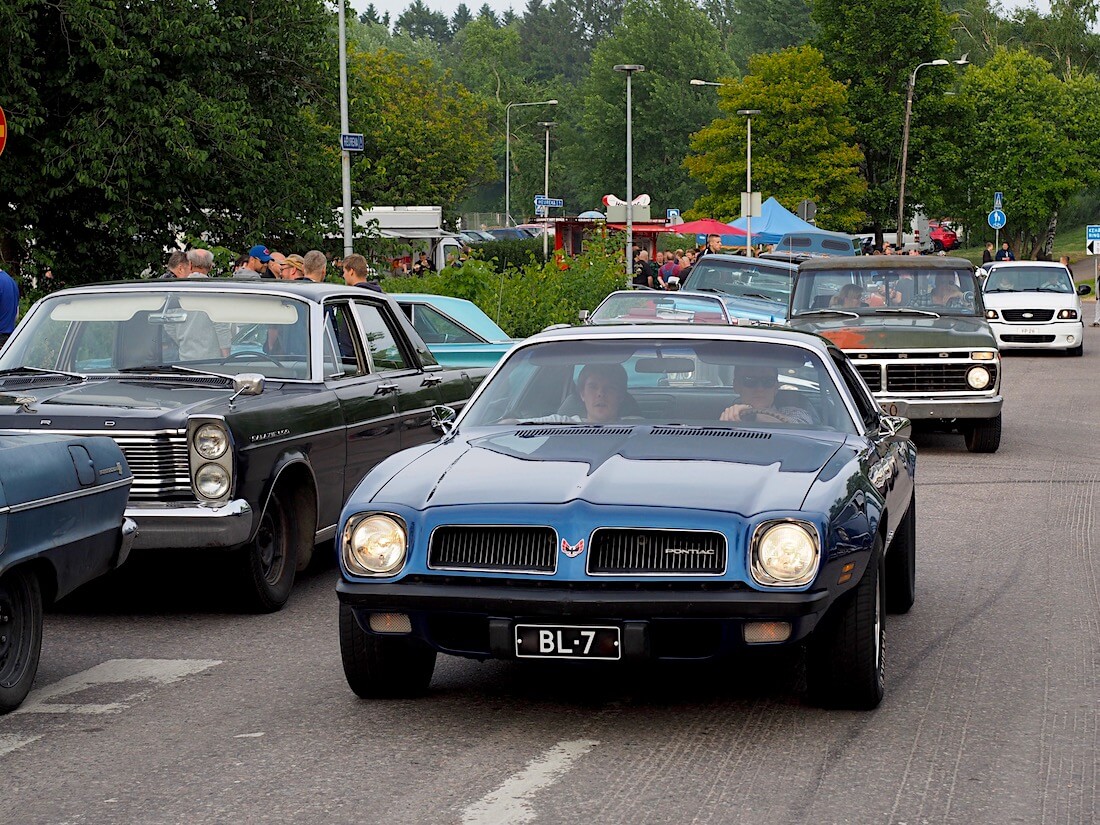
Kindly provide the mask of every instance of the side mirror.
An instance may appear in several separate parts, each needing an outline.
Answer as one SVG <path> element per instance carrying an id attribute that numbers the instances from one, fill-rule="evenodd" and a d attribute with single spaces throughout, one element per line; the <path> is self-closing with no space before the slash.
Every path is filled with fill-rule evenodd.
<path id="1" fill-rule="evenodd" d="M 453 431 L 457 414 L 456 410 L 450 406 L 442 405 L 437 405 L 432 408 L 431 423 L 432 428 L 441 433 L 446 435 Z"/>
<path id="2" fill-rule="evenodd" d="M 898 416 L 882 415 L 879 421 L 879 437 L 890 440 L 901 440 L 911 438 L 912 432 L 912 425 L 908 418 Z"/>
<path id="3" fill-rule="evenodd" d="M 590 317 L 590 313 L 588 309 L 583 309 L 578 311 L 578 318 L 582 323 L 586 323 Z"/>
<path id="4" fill-rule="evenodd" d="M 228 403 L 231 408 L 238 397 L 242 395 L 251 396 L 259 395 L 263 392 L 264 388 L 265 377 L 261 374 L 255 373 L 242 373 L 233 377 L 234 394 L 229 398 Z"/>
<path id="5" fill-rule="evenodd" d="M 1092 291 L 1092 287 L 1087 284 L 1078 284 L 1076 291 L 1078 295 L 1082 296 L 1090 294 Z"/>

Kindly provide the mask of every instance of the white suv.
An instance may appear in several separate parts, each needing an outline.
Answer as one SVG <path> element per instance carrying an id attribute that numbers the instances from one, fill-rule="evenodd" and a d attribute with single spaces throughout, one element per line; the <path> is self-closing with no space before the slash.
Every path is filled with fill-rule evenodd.
<path id="1" fill-rule="evenodd" d="M 1022 348 L 1064 349 L 1069 356 L 1080 356 L 1083 352 L 1083 326 L 1080 296 L 1091 293 L 1091 287 L 1083 284 L 1075 288 L 1071 273 L 1064 264 L 1041 261 L 1016 261 L 990 264 L 983 288 L 986 316 L 1001 349 Z"/>

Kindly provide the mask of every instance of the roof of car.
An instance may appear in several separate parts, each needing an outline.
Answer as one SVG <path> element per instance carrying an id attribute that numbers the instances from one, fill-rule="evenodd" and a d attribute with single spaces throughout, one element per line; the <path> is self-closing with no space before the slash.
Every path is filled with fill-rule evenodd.
<path id="1" fill-rule="evenodd" d="M 95 283 L 71 287 L 55 292 L 50 295 L 112 291 L 121 289 L 134 290 L 174 290 L 183 289 L 254 292 L 290 294 L 317 301 L 329 296 L 339 295 L 368 296 L 382 297 L 382 293 L 360 287 L 305 281 L 291 281 L 276 279 L 188 278 L 183 279 L 167 278 L 149 278 Z"/>
<path id="2" fill-rule="evenodd" d="M 558 340 L 633 338 L 647 339 L 706 338 L 712 339 L 749 340 L 769 339 L 781 343 L 808 345 L 825 354 L 831 342 L 815 334 L 780 327 L 716 325 L 690 325 L 673 323 L 667 324 L 582 326 L 578 327 L 551 327 L 529 338 L 528 343 Z"/>
<path id="3" fill-rule="evenodd" d="M 695 262 L 697 264 L 701 261 L 718 261 L 734 263 L 753 263 L 783 269 L 787 269 L 793 271 L 797 269 L 797 264 L 792 264 L 785 260 L 770 259 L 725 253 L 708 253 Z"/>
<path id="4" fill-rule="evenodd" d="M 821 270 L 844 269 L 872 270 L 885 269 L 943 270 L 974 269 L 974 265 L 969 260 L 958 257 L 936 256 L 879 256 L 851 256 L 824 258 L 816 258 L 803 262 L 799 267 L 800 272 Z"/>
<path id="5" fill-rule="evenodd" d="M 989 266 L 991 270 L 993 269 L 1019 267 L 1045 267 L 1066 269 L 1066 265 L 1056 261 L 1047 261 L 1025 260 L 1023 261 L 994 261 Z"/>

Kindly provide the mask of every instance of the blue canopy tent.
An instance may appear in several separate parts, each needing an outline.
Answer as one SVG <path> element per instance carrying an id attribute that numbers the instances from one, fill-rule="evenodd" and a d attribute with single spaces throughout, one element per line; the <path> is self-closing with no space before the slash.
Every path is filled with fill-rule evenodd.
<path id="1" fill-rule="evenodd" d="M 761 206 L 761 217 L 752 218 L 752 244 L 769 243 L 776 243 L 786 234 L 793 232 L 808 231 L 821 232 L 819 228 L 801 219 L 782 206 L 774 197 L 770 197 Z M 741 218 L 728 224 L 738 229 L 746 231 L 747 218 Z"/>

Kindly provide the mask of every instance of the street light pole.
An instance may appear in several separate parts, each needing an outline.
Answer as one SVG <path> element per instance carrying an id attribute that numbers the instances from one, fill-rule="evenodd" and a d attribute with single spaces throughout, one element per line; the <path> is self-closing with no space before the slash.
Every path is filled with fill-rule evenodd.
<path id="1" fill-rule="evenodd" d="M 904 248 L 903 229 L 905 192 L 907 167 L 907 157 L 910 129 L 910 123 L 916 78 L 918 71 L 922 68 L 928 66 L 947 66 L 952 62 L 945 59 L 937 59 L 918 64 L 909 77 L 908 84 L 903 129 L 898 205 L 897 230 L 896 242 L 899 251 Z M 960 59 L 953 61 L 956 65 L 963 66 L 969 64 L 968 55 L 964 54 Z"/>
<path id="2" fill-rule="evenodd" d="M 339 70 L 341 134 L 347 134 L 349 130 L 346 55 L 345 11 L 343 0 L 338 0 L 339 42 Z M 352 209 L 350 175 L 350 152 L 342 148 L 341 155 L 344 253 L 344 259 L 353 253 L 352 232 Z"/>
<path id="3" fill-rule="evenodd" d="M 620 64 L 614 66 L 614 70 L 624 72 L 626 76 L 626 223 L 627 231 L 625 261 L 626 270 L 629 276 L 633 276 L 633 213 L 632 172 L 632 89 L 631 82 L 633 73 L 645 71 L 645 66 L 638 64 Z"/>
<path id="4" fill-rule="evenodd" d="M 515 107 L 542 105 L 558 105 L 558 99 L 550 99 L 550 100 L 531 102 L 520 102 L 522 103 L 511 102 L 506 105 L 506 207 L 505 215 L 506 219 L 505 223 L 509 226 L 514 225 L 513 221 L 510 214 L 510 108 Z"/>
<path id="5" fill-rule="evenodd" d="M 543 196 L 549 199 L 549 171 L 550 149 L 550 129 L 556 125 L 556 122 L 543 121 L 538 124 L 545 127 L 545 156 L 544 179 L 544 187 Z M 543 247 L 544 263 L 548 257 L 549 206 L 545 208 L 545 225 L 543 235 Z"/>
<path id="6" fill-rule="evenodd" d="M 751 159 L 751 121 L 753 115 L 760 114 L 762 110 L 750 109 L 741 109 L 736 112 L 746 117 L 747 121 L 746 167 L 746 190 L 747 194 L 746 227 L 746 257 L 751 257 L 752 231 L 751 233 L 752 206 Z"/>

